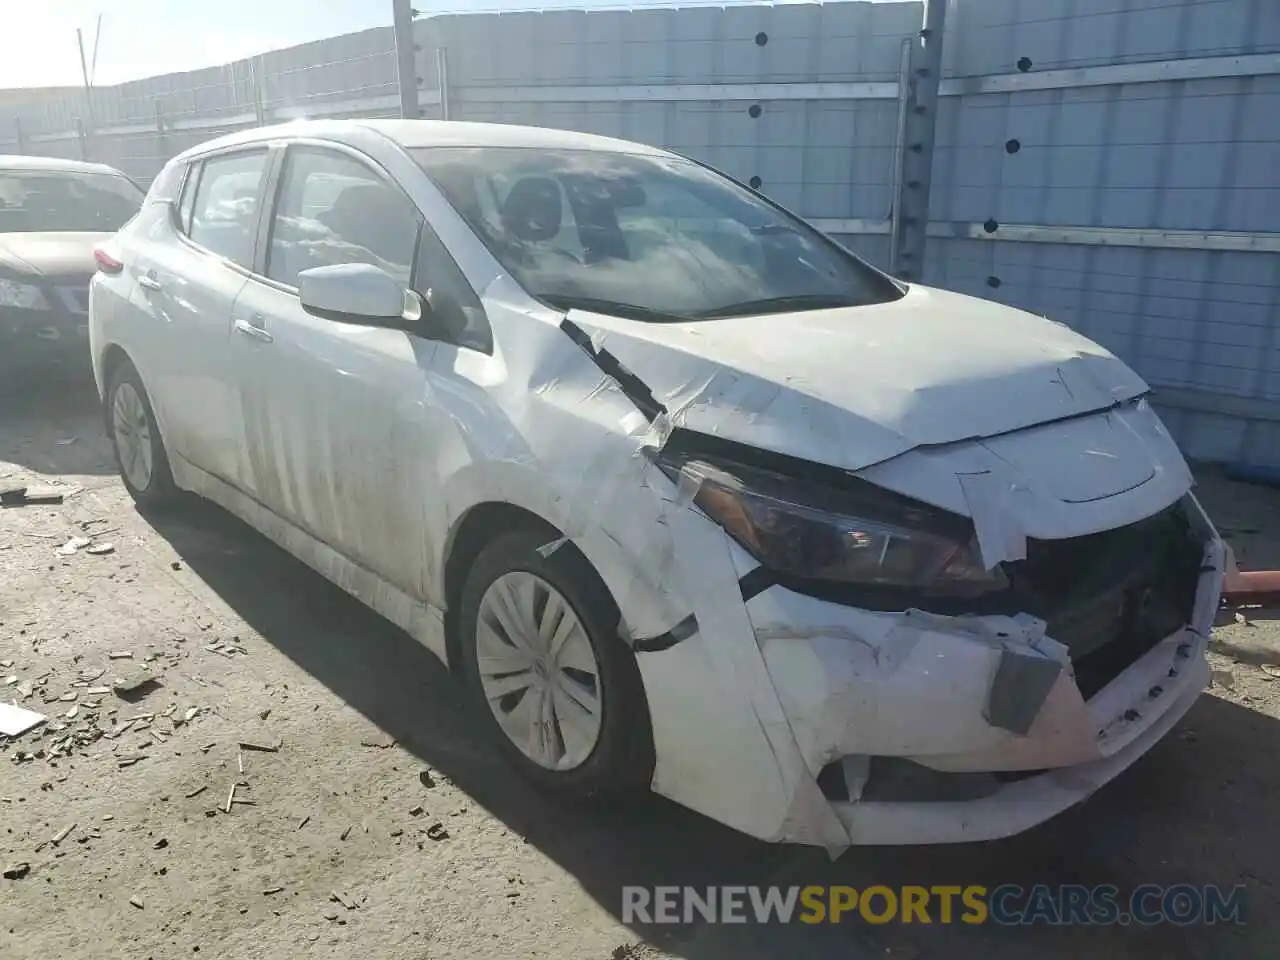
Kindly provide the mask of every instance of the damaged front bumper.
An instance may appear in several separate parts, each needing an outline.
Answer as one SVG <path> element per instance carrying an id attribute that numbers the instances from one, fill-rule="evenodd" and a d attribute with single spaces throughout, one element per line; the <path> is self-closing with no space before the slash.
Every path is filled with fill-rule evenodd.
<path id="1" fill-rule="evenodd" d="M 1204 552 L 1200 568 L 1191 570 L 1194 605 L 1186 624 L 1109 667 L 1106 677 L 1084 676 L 1068 647 L 1046 632 L 1046 623 L 1030 615 L 945 617 L 917 611 L 888 613 L 859 609 L 772 586 L 742 602 L 762 667 L 757 675 L 744 655 L 730 665 L 746 685 L 744 697 L 709 691 L 717 644 L 705 628 L 665 653 L 639 655 L 648 691 L 658 682 L 705 705 L 678 708 L 711 739 L 717 726 L 756 727 L 726 754 L 725 739 L 714 748 L 721 754 L 695 771 L 692 756 L 682 770 L 677 747 L 659 765 L 654 788 L 764 840 L 818 844 L 835 853 L 852 844 L 916 844 L 992 839 L 1020 832 L 1084 799 L 1150 749 L 1188 710 L 1208 682 L 1205 648 L 1224 579 L 1224 546 L 1193 496 L 1186 495 L 1180 506 Z M 754 755 L 755 784 L 742 783 L 718 799 L 692 782 L 747 775 Z M 654 707 L 656 737 L 662 729 L 661 702 Z M 739 572 L 751 562 L 731 547 Z"/>

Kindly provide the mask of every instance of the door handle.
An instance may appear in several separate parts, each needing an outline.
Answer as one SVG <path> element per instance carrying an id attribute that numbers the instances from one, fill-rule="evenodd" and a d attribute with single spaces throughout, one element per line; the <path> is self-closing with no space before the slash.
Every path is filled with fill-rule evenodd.
<path id="1" fill-rule="evenodd" d="M 161 284 L 152 271 L 147 273 L 139 275 L 137 279 L 138 284 L 145 289 L 153 291 L 159 291 L 163 289 Z"/>
<path id="2" fill-rule="evenodd" d="M 233 324 L 234 328 L 237 332 L 257 340 L 269 343 L 274 341 L 274 337 L 262 327 L 243 319 L 236 319 Z M 261 322 L 260 316 L 256 318 Z"/>

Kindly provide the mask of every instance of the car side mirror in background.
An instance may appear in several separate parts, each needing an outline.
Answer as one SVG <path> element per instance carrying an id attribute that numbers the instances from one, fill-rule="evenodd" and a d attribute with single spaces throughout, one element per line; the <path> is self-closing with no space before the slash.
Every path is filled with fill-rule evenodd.
<path id="1" fill-rule="evenodd" d="M 416 319 L 406 315 L 406 286 L 380 268 L 366 263 L 352 263 L 312 268 L 302 271 L 298 279 L 298 296 L 304 310 L 313 315 L 338 322 L 402 329 L 414 326 Z"/>

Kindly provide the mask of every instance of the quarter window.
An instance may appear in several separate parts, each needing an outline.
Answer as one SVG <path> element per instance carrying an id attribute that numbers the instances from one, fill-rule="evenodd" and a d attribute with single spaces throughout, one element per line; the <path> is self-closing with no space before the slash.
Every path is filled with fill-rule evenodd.
<path id="1" fill-rule="evenodd" d="M 266 151 L 213 156 L 205 161 L 196 189 L 188 233 L 191 240 L 206 249 L 246 268 L 252 268 L 258 205 L 268 157 Z"/>
<path id="2" fill-rule="evenodd" d="M 310 267 L 369 262 L 409 285 L 422 218 L 414 205 L 403 193 L 357 159 L 330 150 L 296 147 L 289 149 L 271 230 L 267 277 L 296 288 L 299 274 Z"/>

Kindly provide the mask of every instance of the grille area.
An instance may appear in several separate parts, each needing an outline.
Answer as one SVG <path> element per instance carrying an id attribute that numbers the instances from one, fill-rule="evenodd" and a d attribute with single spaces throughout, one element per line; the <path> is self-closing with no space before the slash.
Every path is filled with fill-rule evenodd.
<path id="1" fill-rule="evenodd" d="M 1047 621 L 1047 634 L 1068 647 L 1082 694 L 1087 700 L 1165 637 L 1184 626 L 1192 617 L 1196 587 L 1203 559 L 1203 545 L 1195 537 L 1179 504 L 1145 520 L 1103 533 L 1057 541 L 1028 540 L 1027 559 L 1003 565 L 1022 609 Z"/>

